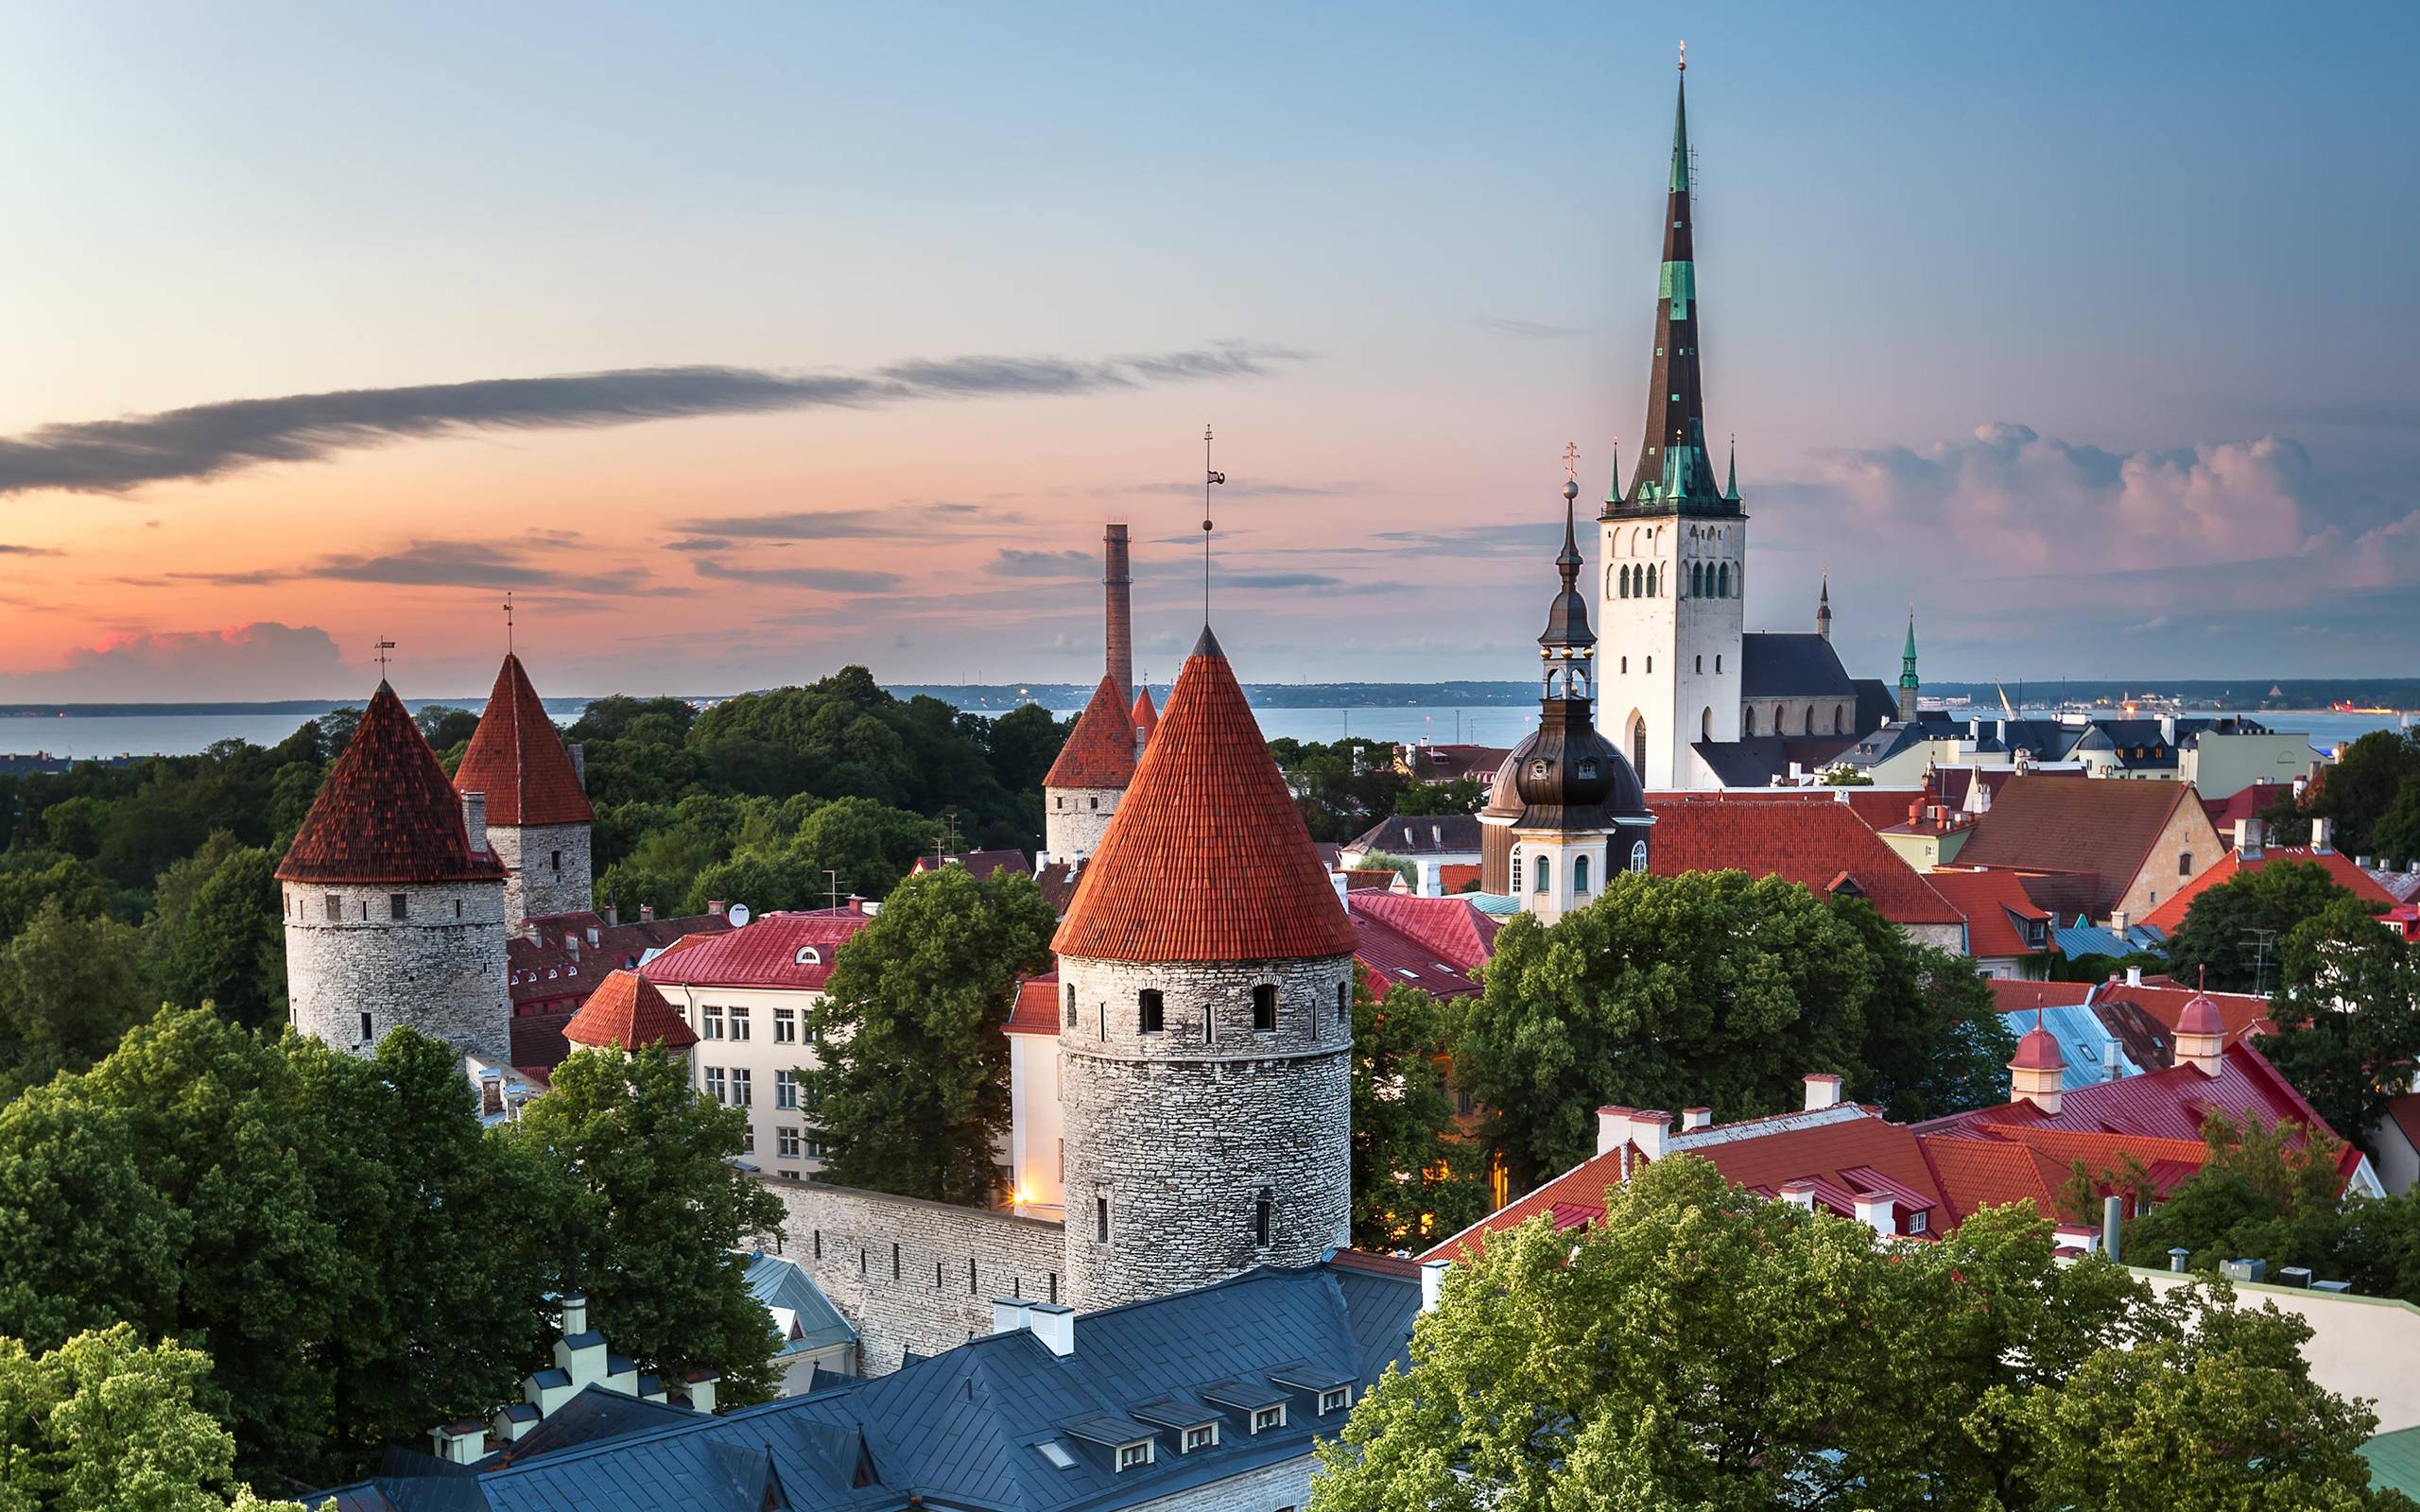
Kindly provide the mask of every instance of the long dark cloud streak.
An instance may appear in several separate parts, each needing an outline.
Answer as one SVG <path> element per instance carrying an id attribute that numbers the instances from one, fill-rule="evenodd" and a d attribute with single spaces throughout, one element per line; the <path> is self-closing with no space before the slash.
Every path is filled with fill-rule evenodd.
<path id="1" fill-rule="evenodd" d="M 662 420 L 1005 395 L 1065 395 L 1162 383 L 1263 376 L 1306 354 L 1278 346 L 1234 344 L 1195 352 L 1120 357 L 1096 362 L 980 356 L 899 363 L 866 374 L 796 374 L 727 367 L 665 368 L 321 393 L 222 402 L 115 420 L 53 423 L 0 441 L 0 495 L 49 489 L 121 494 L 151 483 L 212 479 L 266 463 L 320 460 L 341 452 L 470 431 L 592 428 Z"/>

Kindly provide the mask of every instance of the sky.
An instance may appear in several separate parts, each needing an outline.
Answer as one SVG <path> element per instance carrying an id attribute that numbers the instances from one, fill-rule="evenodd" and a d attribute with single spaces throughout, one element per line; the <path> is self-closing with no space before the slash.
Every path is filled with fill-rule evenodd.
<path id="1" fill-rule="evenodd" d="M 854 661 L 889 682 L 1089 680 L 1099 676 L 1101 523 L 1132 524 L 1139 669 L 1165 680 L 1200 627 L 1202 430 L 1217 430 L 1213 618 L 1247 680 L 1522 679 L 1550 591 L 1566 442 L 1592 499 L 1642 423 L 1678 42 L 1686 36 L 1708 425 L 1736 443 L 1750 527 L 1750 628 L 1806 628 L 1825 572 L 1850 670 L 1891 678 L 1911 603 L 1928 679 L 2411 675 L 2420 618 L 2420 124 L 2408 104 L 2420 12 L 2381 5 L 2305 15 L 2254 6 L 1728 7 L 1118 6 L 137 5 L 13 5 L 0 24 L 0 698 L 135 700 L 358 696 L 384 639 L 407 696 L 475 696 L 492 677 L 512 593 L 516 644 L 544 694 L 715 693 L 809 679 Z"/>

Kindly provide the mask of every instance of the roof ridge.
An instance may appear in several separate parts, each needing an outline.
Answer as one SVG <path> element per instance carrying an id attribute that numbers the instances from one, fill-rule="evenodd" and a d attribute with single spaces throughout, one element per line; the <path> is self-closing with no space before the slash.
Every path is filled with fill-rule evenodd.
<path id="1" fill-rule="evenodd" d="M 477 726 L 470 739 L 454 782 L 459 791 L 484 793 L 491 824 L 507 827 L 594 823 L 594 812 L 564 743 L 515 653 L 506 654 Z"/>

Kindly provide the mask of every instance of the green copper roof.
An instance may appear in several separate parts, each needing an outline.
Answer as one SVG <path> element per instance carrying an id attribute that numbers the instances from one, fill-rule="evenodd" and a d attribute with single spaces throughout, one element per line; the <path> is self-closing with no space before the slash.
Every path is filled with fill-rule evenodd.
<path id="1" fill-rule="evenodd" d="M 1920 686 L 1917 671 L 1917 658 L 1913 613 L 1911 608 L 1903 653 L 1903 669 L 1898 685 L 1904 689 L 1916 689 Z"/>
<path id="2" fill-rule="evenodd" d="M 1676 101 L 1676 113 L 1670 178 L 1668 189 L 1673 192 L 1685 191 L 1688 187 L 1688 166 L 1685 118 L 1685 88 L 1684 79 L 1678 92 Z"/>

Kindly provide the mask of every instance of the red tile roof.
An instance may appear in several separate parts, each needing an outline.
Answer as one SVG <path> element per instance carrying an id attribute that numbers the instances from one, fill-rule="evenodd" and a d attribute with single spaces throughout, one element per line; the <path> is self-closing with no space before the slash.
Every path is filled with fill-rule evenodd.
<path id="1" fill-rule="evenodd" d="M 1721 792 L 1669 790 L 1648 794 L 1650 808 L 1659 808 L 1668 800 L 1705 799 L 1740 803 L 1760 802 L 1831 804 L 1846 807 L 1876 831 L 1906 822 L 1910 804 L 1923 799 L 1926 790 L 1920 787 L 1821 786 L 1802 788 L 1733 790 Z"/>
<path id="2" fill-rule="evenodd" d="M 1480 990 L 1478 984 L 1439 953 L 1384 921 L 1356 910 L 1350 917 L 1357 940 L 1356 958 L 1374 995 L 1380 997 L 1397 985 L 1415 988 L 1440 998 L 1469 996 Z"/>
<path id="3" fill-rule="evenodd" d="M 2221 885 L 2244 872 L 2256 872 L 2274 863 L 2290 862 L 2319 865 L 2338 884 L 2367 902 L 2385 907 L 2396 902 L 2391 894 L 2350 858 L 2336 850 L 2315 851 L 2308 847 L 2270 847 L 2247 860 L 2231 849 L 2151 911 L 2140 922 L 2172 934 L 2183 923 L 2194 899 L 2213 886 Z"/>
<path id="4" fill-rule="evenodd" d="M 1401 879 L 1401 874 L 1392 868 L 1349 868 L 1342 871 L 1348 891 L 1389 890 Z"/>
<path id="5" fill-rule="evenodd" d="M 2097 918 L 2120 902 L 2177 808 L 2194 796 L 2187 783 L 2031 774 L 2014 778 L 2001 787 L 1957 857 L 1962 866 L 2090 874 L 2096 880 L 2091 911 Z"/>
<path id="6" fill-rule="evenodd" d="M 488 823 L 503 827 L 593 823 L 594 815 L 562 740 L 515 655 L 507 654 L 478 724 L 454 779 L 457 791 L 484 793 Z"/>
<path id="7" fill-rule="evenodd" d="M 409 714 L 389 686 L 382 681 L 364 713 L 355 733 L 335 764 L 277 869 L 279 880 L 308 883 L 423 884 L 501 879 L 504 869 L 492 852 L 471 850 L 459 797 Z"/>
<path id="8" fill-rule="evenodd" d="M 2256 819 L 2279 798 L 2291 795 L 2291 783 L 2263 779 L 2222 799 L 2203 798 L 2203 806 L 2220 832 L 2222 841 L 2231 847 L 2234 842 L 2234 823 L 2239 819 Z"/>
<path id="9" fill-rule="evenodd" d="M 1085 867 L 1053 947 L 1063 956 L 1148 962 L 1219 962 L 1340 956 L 1354 952 L 1356 937 L 1223 651 L 1206 627 L 1173 688 L 1162 718 L 1093 860 Z"/>
<path id="10" fill-rule="evenodd" d="M 660 1042 L 668 1048 L 679 1049 L 699 1042 L 699 1037 L 658 988 L 636 971 L 621 970 L 608 973 L 561 1032 L 570 1043 L 634 1049 Z"/>
<path id="11" fill-rule="evenodd" d="M 1104 676 L 1045 778 L 1045 788 L 1088 788 L 1123 789 L 1132 782 L 1136 769 L 1134 730 L 1113 678 Z"/>
<path id="12" fill-rule="evenodd" d="M 1966 918 L 1969 954 L 1977 957 L 2014 956 L 2046 953 L 2048 948 L 2047 933 L 2042 947 L 2031 944 L 2019 925 L 2023 920 L 2036 920 L 2047 928 L 2052 921 L 2051 912 L 2033 902 L 2015 874 L 2002 871 L 1936 869 L 1925 874 L 1926 881 Z"/>
<path id="13" fill-rule="evenodd" d="M 516 1014 L 527 1014 L 529 1005 L 541 1004 L 568 1012 L 588 995 L 606 972 L 616 968 L 634 968 L 644 956 L 693 934 L 720 934 L 731 927 L 725 916 L 706 915 L 608 923 L 594 910 L 531 919 L 507 938 L 509 978 Z M 517 1050 L 514 1065 L 554 1063 L 520 1059 Z"/>
<path id="14" fill-rule="evenodd" d="M 1449 896 L 1475 890 L 1480 885 L 1484 868 L 1479 865 L 1448 863 L 1440 865 L 1438 868 L 1439 885 L 1442 892 Z"/>
<path id="15" fill-rule="evenodd" d="M 2420 1093 L 2407 1093 L 2393 1100 L 2388 1106 L 2388 1116 L 2415 1150 L 2420 1150 Z"/>
<path id="16" fill-rule="evenodd" d="M 1147 742 L 1158 723 L 1158 714 L 1147 686 L 1139 686 L 1129 715 L 1130 722 L 1143 741 Z"/>
<path id="17" fill-rule="evenodd" d="M 1990 978 L 1986 984 L 1991 990 L 1996 1011 L 2007 1012 L 2050 1006 L 2082 1005 L 2092 995 L 2093 984 L 2021 980 L 2011 978 Z"/>
<path id="18" fill-rule="evenodd" d="M 1844 803 L 1770 800 L 1691 794 L 1651 800 L 1657 820 L 1651 838 L 1650 871 L 1666 877 L 1694 870 L 1740 869 L 1754 876 L 1775 875 L 1825 896 L 1851 881 L 1885 918 L 1897 924 L 1962 923 L 1964 917 Z"/>
<path id="19" fill-rule="evenodd" d="M 1027 980 L 1021 984 L 1016 1001 L 1003 1027 L 1007 1033 L 1056 1036 L 1060 1033 L 1060 979 L 1055 967 L 1050 971 Z"/>
<path id="20" fill-rule="evenodd" d="M 2138 1006 L 2173 1035 L 2180 1030 L 2186 1007 L 2197 994 L 2193 988 L 2170 985 L 2130 986 L 2121 980 L 2101 986 L 2093 999 L 2097 1008 L 2128 1003 Z M 2275 1032 L 2269 1016 L 2271 1005 L 2267 998 L 2251 994 L 2213 993 L 2207 995 L 2219 1011 L 2227 1044 L 2236 1043 L 2251 1036 Z"/>
<path id="21" fill-rule="evenodd" d="M 840 946 L 873 921 L 873 916 L 844 912 L 796 913 L 776 911 L 721 935 L 689 936 L 642 965 L 640 971 L 650 983 L 715 988 L 760 988 L 821 990 Z"/>
<path id="22" fill-rule="evenodd" d="M 2217 1077 L 2187 1065 L 2091 1084 L 2065 1091 L 2058 1114 L 2047 1114 L 2029 1102 L 2014 1102 L 1937 1119 L 1917 1126 L 1919 1131 L 1982 1138 L 1998 1136 L 2009 1125 L 2135 1135 L 2199 1143 L 2203 1124 L 2213 1111 L 2237 1119 L 2256 1115 L 2265 1123 L 2291 1123 L 2326 1127 L 2317 1111 L 2249 1043 L 2238 1043 L 2222 1052 Z"/>
<path id="23" fill-rule="evenodd" d="M 1347 908 L 1356 919 L 1372 918 L 1416 942 L 1467 975 L 1488 959 L 1504 920 L 1480 910 L 1464 897 L 1424 898 L 1408 894 L 1357 892 L 1348 895 Z"/>

